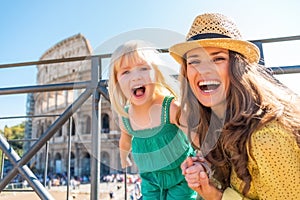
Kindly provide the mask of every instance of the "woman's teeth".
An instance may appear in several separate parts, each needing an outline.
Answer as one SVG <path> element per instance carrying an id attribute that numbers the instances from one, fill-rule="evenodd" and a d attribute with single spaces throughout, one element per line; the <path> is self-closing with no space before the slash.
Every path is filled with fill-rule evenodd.
<path id="1" fill-rule="evenodd" d="M 211 92 L 219 87 L 221 83 L 218 81 L 200 81 L 202 82 L 198 82 L 200 83 L 198 84 L 201 90 L 208 93 L 209 92 Z"/>

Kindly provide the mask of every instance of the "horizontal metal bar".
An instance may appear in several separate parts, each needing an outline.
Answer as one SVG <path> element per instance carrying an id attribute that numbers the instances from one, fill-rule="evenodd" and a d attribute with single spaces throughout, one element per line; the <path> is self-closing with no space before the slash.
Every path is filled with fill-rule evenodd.
<path id="1" fill-rule="evenodd" d="M 276 75 L 285 74 L 300 73 L 300 65 L 293 65 L 295 66 L 291 66 L 277 67 L 271 67 L 269 68 L 273 71 L 271 72 Z"/>
<path id="2" fill-rule="evenodd" d="M 29 190 L 23 189 L 17 190 L 19 189 L 5 189 L 1 191 L 4 192 L 34 192 L 34 190 Z"/>
<path id="3" fill-rule="evenodd" d="M 6 140 L 9 142 L 21 142 L 32 141 L 36 141 L 39 139 L 13 139 L 11 140 Z"/>
<path id="4" fill-rule="evenodd" d="M 56 117 L 61 115 L 59 114 L 52 114 L 50 115 L 35 115 L 19 116 L 14 116 L 4 117 L 0 117 L 0 120 L 8 119 L 12 119 L 25 118 L 35 118 L 50 117 Z"/>
<path id="5" fill-rule="evenodd" d="M 107 58 L 111 57 L 111 54 L 103 54 L 99 55 L 94 55 L 90 56 L 90 55 L 74 57 L 65 58 L 53 59 L 45 60 L 33 61 L 23 62 L 17 63 L 3 64 L 0 65 L 0 69 L 3 68 L 8 68 L 26 66 L 40 65 L 47 64 L 51 64 L 69 62 L 82 61 L 87 60 L 91 60 L 92 57 Z"/>
<path id="6" fill-rule="evenodd" d="M 12 67 L 29 66 L 34 65 L 51 64 L 55 63 L 70 62 L 86 60 L 90 60 L 91 58 L 91 56 L 82 56 L 78 57 L 71 57 L 67 58 L 53 59 L 46 60 L 34 61 L 24 62 L 16 63 L 6 64 L 2 64 L 1 63 L 0 68 L 8 68 Z"/>
<path id="7" fill-rule="evenodd" d="M 66 58 L 52 59 L 46 60 L 32 61 L 16 63 L 4 64 L 0 64 L 0 69 L 3 68 L 10 68 L 15 67 L 30 66 L 48 64 L 62 63 L 67 62 L 73 62 L 78 61 L 91 60 L 92 57 L 98 57 L 102 59 L 105 58 L 110 58 L 111 56 L 110 52 L 109 54 L 94 55 L 90 56 L 89 55 L 85 56 L 72 57 Z M 161 49 L 161 52 L 168 52 L 168 49 Z"/>
<path id="8" fill-rule="evenodd" d="M 0 88 L 0 95 L 16 94 L 27 93 L 47 92 L 52 91 L 66 90 L 79 89 L 83 89 L 89 86 L 90 82 L 91 81 L 87 81 L 83 82 L 71 82 L 67 83 L 49 84 L 44 85 L 24 86 L 7 88 Z"/>
<path id="9" fill-rule="evenodd" d="M 251 40 L 249 41 L 254 42 L 269 43 L 280 42 L 289 41 L 296 40 L 300 40 L 300 35 L 296 35 L 298 36 L 293 36 L 283 37 L 275 38 L 263 39 L 255 40 Z"/>

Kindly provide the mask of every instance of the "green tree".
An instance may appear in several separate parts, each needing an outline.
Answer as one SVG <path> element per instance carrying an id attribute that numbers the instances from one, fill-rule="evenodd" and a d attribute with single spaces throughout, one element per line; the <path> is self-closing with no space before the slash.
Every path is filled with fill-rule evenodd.
<path id="1" fill-rule="evenodd" d="M 23 141 L 15 141 L 17 140 L 24 139 L 25 129 L 25 122 L 21 122 L 23 123 L 13 126 L 10 127 L 6 126 L 5 125 L 4 130 L 0 130 L 0 134 L 1 134 L 6 138 L 13 149 L 17 152 L 19 156 L 22 156 L 23 154 Z"/>

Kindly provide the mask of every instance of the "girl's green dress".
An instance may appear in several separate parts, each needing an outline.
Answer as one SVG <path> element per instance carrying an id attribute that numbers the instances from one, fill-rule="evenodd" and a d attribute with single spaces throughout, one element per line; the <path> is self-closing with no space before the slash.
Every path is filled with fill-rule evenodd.
<path id="1" fill-rule="evenodd" d="M 128 118 L 123 117 L 123 122 L 128 133 L 132 135 L 132 156 L 139 170 L 140 176 L 142 181 L 141 186 L 142 190 L 143 200 L 163 200 L 167 199 L 182 200 L 196 199 L 196 193 L 189 188 L 182 173 L 180 166 L 187 156 L 193 155 L 194 151 L 188 139 L 181 129 L 180 129 L 174 124 L 170 123 L 169 111 L 171 102 L 174 97 L 166 96 L 162 104 L 161 123 L 159 126 L 141 130 L 133 130 L 131 126 L 130 121 Z M 126 109 L 128 113 L 128 107 Z"/>

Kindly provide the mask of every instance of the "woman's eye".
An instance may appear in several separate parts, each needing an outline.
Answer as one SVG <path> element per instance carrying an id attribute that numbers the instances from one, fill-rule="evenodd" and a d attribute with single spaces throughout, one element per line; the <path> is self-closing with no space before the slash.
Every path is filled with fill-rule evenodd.
<path id="1" fill-rule="evenodd" d="M 226 60 L 224 57 L 217 57 L 212 60 L 215 64 L 216 63 Z"/>
<path id="2" fill-rule="evenodd" d="M 189 65 L 198 64 L 201 62 L 197 60 L 192 60 L 194 61 L 189 61 L 188 63 Z"/>
<path id="3" fill-rule="evenodd" d="M 191 60 L 193 61 L 188 61 L 187 65 L 188 64 L 190 66 L 196 66 L 200 64 L 202 62 L 198 60 Z"/>

